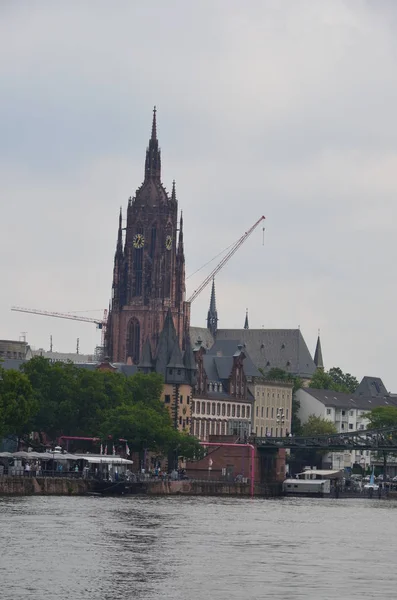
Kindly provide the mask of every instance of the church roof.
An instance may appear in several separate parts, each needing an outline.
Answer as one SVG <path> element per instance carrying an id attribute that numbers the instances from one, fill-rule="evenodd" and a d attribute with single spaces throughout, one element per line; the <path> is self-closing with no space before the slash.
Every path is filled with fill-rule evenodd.
<path id="1" fill-rule="evenodd" d="M 205 327 L 190 327 L 190 338 L 193 345 L 196 345 L 198 339 L 201 339 L 203 347 L 207 349 L 207 350 L 213 346 L 214 342 L 214 338 L 209 330 Z"/>
<path id="2" fill-rule="evenodd" d="M 235 355 L 238 350 L 238 346 L 241 344 L 241 340 L 233 340 L 227 339 L 219 340 L 217 339 L 215 343 L 207 353 L 207 355 L 215 355 L 219 357 L 231 357 Z M 243 345 L 242 351 L 243 351 L 245 355 L 244 366 L 244 372 L 247 377 L 262 377 L 262 374 L 260 373 Z"/>
<path id="3" fill-rule="evenodd" d="M 284 370 L 293 374 L 297 374 L 303 377 L 310 378 L 314 374 L 316 367 L 303 337 L 299 329 L 219 329 L 216 336 L 217 342 L 221 340 L 239 340 L 257 368 L 261 368 L 266 372 L 273 368 L 279 368 Z"/>
<path id="4" fill-rule="evenodd" d="M 175 368 L 182 369 L 185 367 L 183 363 L 183 360 L 181 351 L 178 343 L 174 343 L 174 344 L 169 362 L 168 361 L 167 367 L 171 368 Z"/>
<path id="5" fill-rule="evenodd" d="M 355 391 L 355 396 L 368 396 L 373 398 L 376 397 L 384 397 L 390 395 L 388 391 L 383 383 L 382 378 L 377 377 L 364 376 L 358 387 Z"/>
<path id="6" fill-rule="evenodd" d="M 142 356 L 139 365 L 140 368 L 153 368 L 153 358 L 149 338 L 147 338 L 143 345 L 142 352 Z"/>

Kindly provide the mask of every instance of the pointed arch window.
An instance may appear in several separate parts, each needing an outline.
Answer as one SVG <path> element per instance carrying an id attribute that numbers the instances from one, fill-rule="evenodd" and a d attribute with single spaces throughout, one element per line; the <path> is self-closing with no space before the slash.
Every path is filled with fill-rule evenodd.
<path id="1" fill-rule="evenodd" d="M 138 320 L 134 317 L 130 322 L 128 327 L 127 340 L 127 358 L 131 357 L 133 363 L 138 365 L 140 356 L 140 324 Z"/>
<path id="2" fill-rule="evenodd" d="M 135 274 L 133 290 L 133 296 L 142 296 L 143 265 L 143 246 L 141 247 L 134 247 L 134 268 Z M 140 224 L 136 229 L 136 235 L 143 235 L 143 228 Z"/>
<path id="3" fill-rule="evenodd" d="M 156 223 L 153 223 L 151 228 L 150 247 L 150 254 L 151 258 L 153 258 L 155 253 L 156 248 L 157 234 L 157 230 Z"/>

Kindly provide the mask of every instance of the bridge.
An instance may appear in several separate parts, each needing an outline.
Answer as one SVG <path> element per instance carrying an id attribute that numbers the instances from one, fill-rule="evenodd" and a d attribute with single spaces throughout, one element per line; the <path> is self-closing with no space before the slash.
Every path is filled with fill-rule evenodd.
<path id="1" fill-rule="evenodd" d="M 251 437 L 250 442 L 254 444 L 258 449 L 269 449 L 285 448 L 293 450 L 328 450 L 329 452 L 345 450 L 366 450 L 379 451 L 383 450 L 391 452 L 397 451 L 397 427 L 372 430 L 362 430 L 330 435 L 322 435 L 306 437 L 295 436 L 279 438 L 269 437 Z"/>

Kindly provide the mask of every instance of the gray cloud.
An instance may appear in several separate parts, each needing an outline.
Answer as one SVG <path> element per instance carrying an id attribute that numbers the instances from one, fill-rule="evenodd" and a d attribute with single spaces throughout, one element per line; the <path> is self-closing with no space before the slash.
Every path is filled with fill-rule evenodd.
<path id="1" fill-rule="evenodd" d="M 0 304 L 0 337 L 16 338 L 22 330 L 34 346 L 47 345 L 51 332 L 58 350 L 73 350 L 77 336 L 87 353 L 100 339 L 92 326 L 10 313 L 9 306 L 17 304 L 63 311 L 105 308 L 109 299 L 118 212 L 143 179 L 144 153 L 149 134 L 152 104 L 158 104 L 159 134 L 163 152 L 163 181 L 169 189 L 174 177 L 186 227 L 187 272 L 191 273 L 242 234 L 262 213 L 267 216 L 264 247 L 261 231 L 256 231 L 217 278 L 217 296 L 221 327 L 241 326 L 248 306 L 251 327 L 300 327 L 312 349 L 320 327 L 327 366 L 339 365 L 357 375 L 381 375 L 387 387 L 397 389 L 394 358 L 396 284 L 394 280 L 396 203 L 397 134 L 395 112 L 397 90 L 396 61 L 396 10 L 394 2 L 296 0 L 207 1 L 187 3 L 181 0 L 144 2 L 119 1 L 116 9 L 99 0 L 69 4 L 48 2 L 3 2 L 0 9 L 0 179 L 1 199 L 0 242 L 2 285 Z M 204 292 L 193 307 L 193 323 L 204 324 L 209 292 Z M 188 294 L 198 285 L 205 272 L 188 279 Z"/>

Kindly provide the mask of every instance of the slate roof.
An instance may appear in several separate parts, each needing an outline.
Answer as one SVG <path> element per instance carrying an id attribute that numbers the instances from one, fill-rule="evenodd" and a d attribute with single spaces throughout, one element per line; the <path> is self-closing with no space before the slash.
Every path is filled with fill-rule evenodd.
<path id="1" fill-rule="evenodd" d="M 303 392 L 312 396 L 326 406 L 345 409 L 351 409 L 355 408 L 369 411 L 380 406 L 397 406 L 397 399 L 393 399 L 389 397 L 356 396 L 353 394 L 348 394 L 337 392 L 331 390 L 307 388 L 303 388 L 298 392 L 299 396 Z"/>
<path id="2" fill-rule="evenodd" d="M 225 339 L 219 340 L 217 339 L 215 343 L 212 347 L 207 353 L 207 355 L 212 355 L 225 357 L 229 357 L 234 355 L 238 349 L 239 344 L 242 344 L 241 340 L 235 340 Z M 258 370 L 247 351 L 244 347 L 242 349 L 246 357 L 243 363 L 244 365 L 244 372 L 247 377 L 262 377 L 262 374 Z"/>
<path id="3" fill-rule="evenodd" d="M 316 367 L 300 330 L 296 329 L 220 329 L 217 333 L 216 340 L 240 340 L 256 367 L 261 368 L 266 372 L 273 368 L 279 368 L 291 373 L 295 374 L 308 378 L 312 377 L 316 369 Z M 193 328 L 197 331 L 201 328 Z"/>
<path id="4" fill-rule="evenodd" d="M 389 396 L 389 393 L 383 383 L 382 378 L 377 377 L 364 376 L 355 392 L 355 396 L 361 396 L 380 397 Z"/>
<path id="5" fill-rule="evenodd" d="M 194 346 L 199 338 L 202 340 L 202 344 L 204 348 L 208 349 L 212 347 L 214 343 L 214 339 L 211 333 L 207 328 L 203 327 L 190 327 L 190 338 L 193 345 Z"/>

